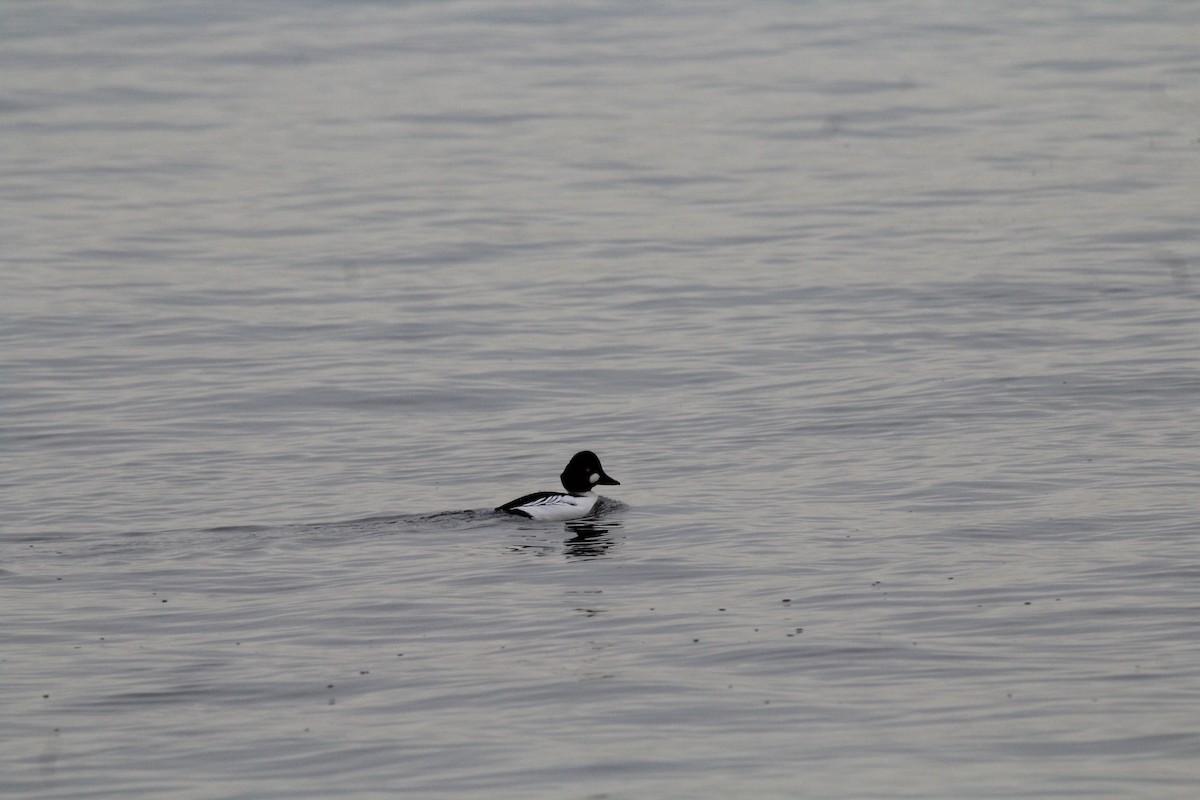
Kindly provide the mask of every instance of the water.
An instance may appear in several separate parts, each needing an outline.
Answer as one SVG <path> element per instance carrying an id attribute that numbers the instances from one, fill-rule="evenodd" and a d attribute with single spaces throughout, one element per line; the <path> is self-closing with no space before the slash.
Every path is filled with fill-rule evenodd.
<path id="1" fill-rule="evenodd" d="M 1197 626 L 1200 409 L 1200 13 L 1192 3 L 868 4 L 151 3 L 5 3 L 0 54 L 3 198 L 3 528 L 0 787 L 6 797 L 509 797 L 538 798 L 859 797 L 1192 797 L 1200 777 L 1200 630 Z M 525 492 L 551 488 L 567 457 L 588 447 L 620 481 L 596 520 L 551 524 L 498 518 L 487 509 Z"/>

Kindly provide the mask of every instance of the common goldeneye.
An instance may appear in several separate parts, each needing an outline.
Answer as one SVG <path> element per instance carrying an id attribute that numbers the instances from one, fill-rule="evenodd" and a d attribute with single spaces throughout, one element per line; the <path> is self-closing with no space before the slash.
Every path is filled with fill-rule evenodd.
<path id="1" fill-rule="evenodd" d="M 599 497 L 591 489 L 596 485 L 620 485 L 618 481 L 605 474 L 597 457 L 592 451 L 582 451 L 574 455 L 559 477 L 567 493 L 545 491 L 528 494 L 496 508 L 497 511 L 539 520 L 567 520 L 582 517 L 592 511 Z"/>

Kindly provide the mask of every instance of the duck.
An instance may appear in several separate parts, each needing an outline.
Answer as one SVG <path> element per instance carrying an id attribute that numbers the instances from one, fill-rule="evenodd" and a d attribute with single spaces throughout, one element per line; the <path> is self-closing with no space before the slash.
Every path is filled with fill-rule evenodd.
<path id="1" fill-rule="evenodd" d="M 592 489 L 598 485 L 620 485 L 620 483 L 605 473 L 599 459 L 594 452 L 585 450 L 575 453 L 559 477 L 566 492 L 545 491 L 528 494 L 497 507 L 495 511 L 526 518 L 548 521 L 570 520 L 584 517 L 594 510 L 599 497 Z"/>

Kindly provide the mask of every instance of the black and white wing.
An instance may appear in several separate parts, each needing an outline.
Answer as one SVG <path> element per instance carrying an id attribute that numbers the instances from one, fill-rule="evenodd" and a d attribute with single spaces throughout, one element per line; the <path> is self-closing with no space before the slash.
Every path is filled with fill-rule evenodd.
<path id="1" fill-rule="evenodd" d="M 559 492 L 542 491 L 529 494 L 516 499 L 496 508 L 495 510 L 531 518 L 535 515 L 523 509 L 526 507 L 539 508 L 552 508 L 567 505 L 573 505 L 570 500 L 570 496 Z"/>

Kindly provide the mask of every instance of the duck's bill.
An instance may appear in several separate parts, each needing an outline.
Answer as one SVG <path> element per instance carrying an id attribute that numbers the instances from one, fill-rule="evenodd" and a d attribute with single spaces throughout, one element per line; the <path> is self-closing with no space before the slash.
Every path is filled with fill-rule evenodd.
<path id="1" fill-rule="evenodd" d="M 620 485 L 620 482 L 614 479 L 601 471 L 598 475 L 598 480 L 595 482 L 600 485 Z"/>

